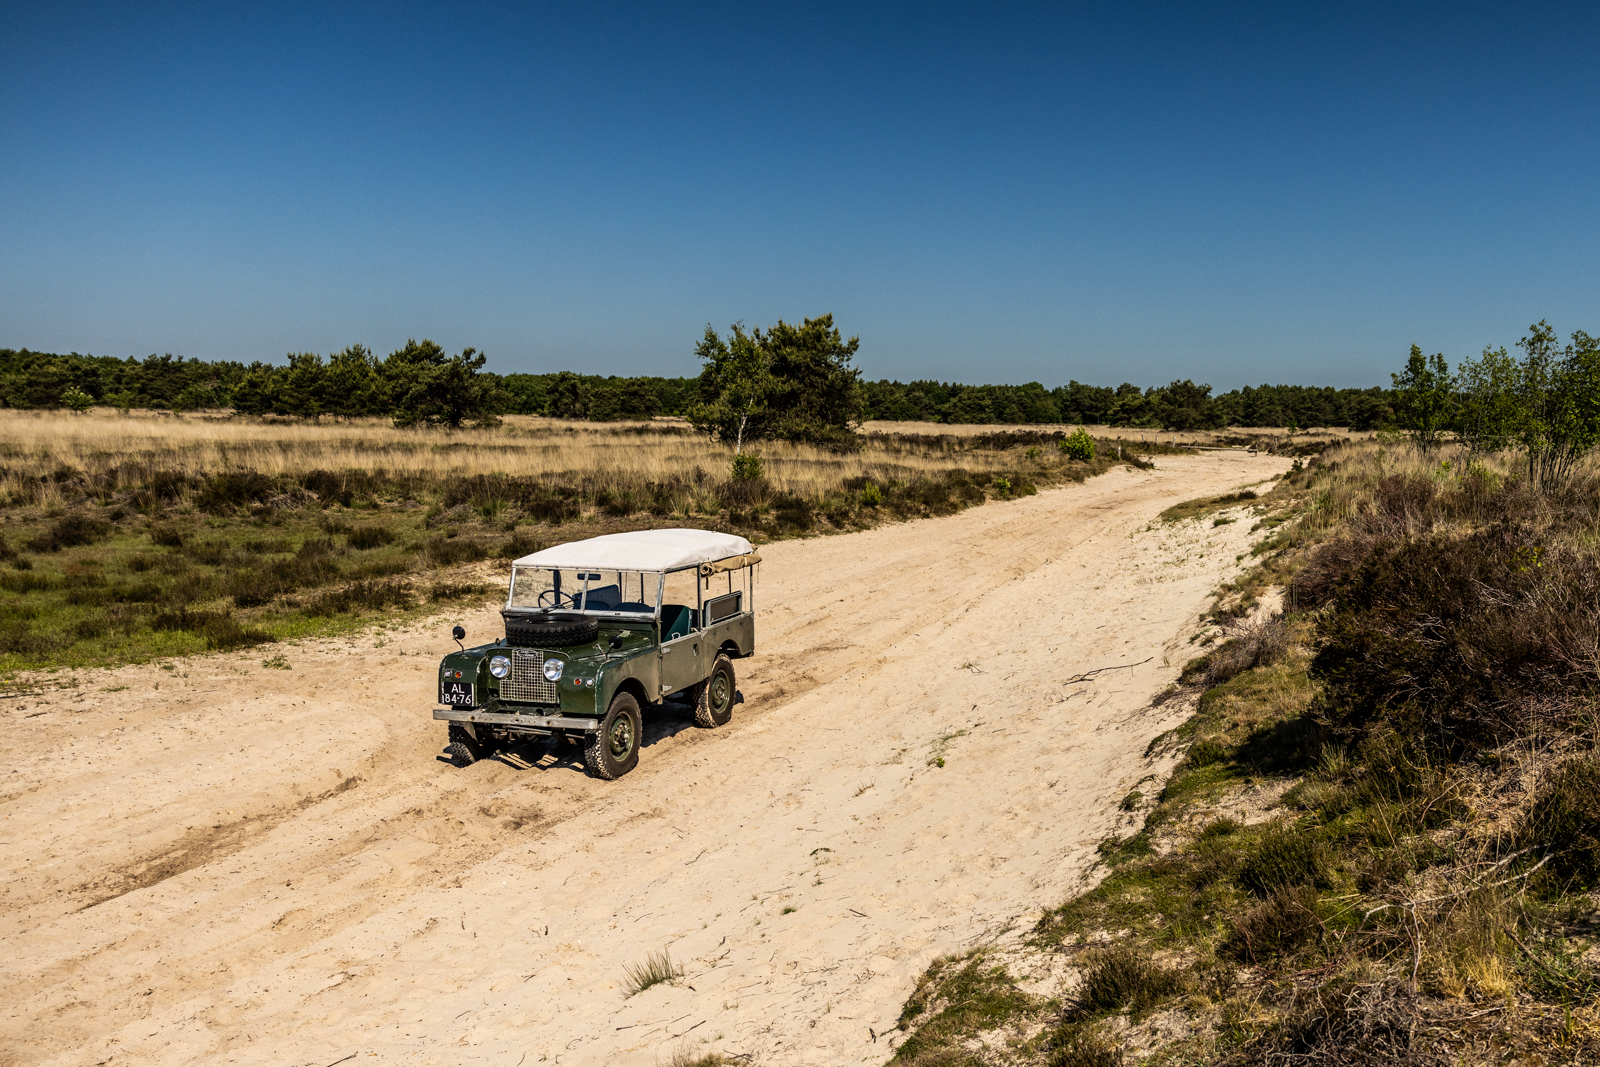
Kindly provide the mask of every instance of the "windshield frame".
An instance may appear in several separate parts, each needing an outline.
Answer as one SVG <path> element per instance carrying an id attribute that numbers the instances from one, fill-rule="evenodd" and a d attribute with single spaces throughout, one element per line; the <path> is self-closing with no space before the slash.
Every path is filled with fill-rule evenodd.
<path id="1" fill-rule="evenodd" d="M 553 614 L 578 614 L 595 617 L 640 620 L 658 618 L 660 611 L 664 577 L 662 572 L 651 570 L 631 570 L 620 568 L 608 569 L 614 575 L 640 576 L 647 589 L 653 577 L 653 606 L 646 612 L 608 610 L 589 607 L 587 599 L 591 581 L 609 571 L 604 568 L 576 568 L 536 566 L 519 567 L 513 564 L 505 610 L 522 613 Z M 516 588 L 519 572 L 576 571 L 582 579 L 581 607 L 555 607 L 519 605 L 515 604 Z"/>

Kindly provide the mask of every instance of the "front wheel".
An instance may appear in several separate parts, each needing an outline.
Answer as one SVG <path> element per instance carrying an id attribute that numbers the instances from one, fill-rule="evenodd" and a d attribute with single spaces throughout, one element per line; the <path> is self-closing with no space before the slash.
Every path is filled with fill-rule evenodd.
<path id="1" fill-rule="evenodd" d="M 711 674 L 698 688 L 698 697 L 695 707 L 696 724 L 707 729 L 727 724 L 731 719 L 736 696 L 734 669 L 730 659 L 723 653 L 716 657 Z"/>
<path id="2" fill-rule="evenodd" d="M 450 723 L 448 730 L 449 743 L 446 750 L 455 766 L 463 768 L 492 754 L 493 746 L 485 740 L 479 740 L 460 723 Z"/>
<path id="3" fill-rule="evenodd" d="M 598 731 L 592 735 L 585 750 L 585 761 L 592 774 L 606 780 L 613 780 L 633 769 L 637 765 L 641 733 L 641 718 L 638 701 L 625 691 L 614 698 Z"/>

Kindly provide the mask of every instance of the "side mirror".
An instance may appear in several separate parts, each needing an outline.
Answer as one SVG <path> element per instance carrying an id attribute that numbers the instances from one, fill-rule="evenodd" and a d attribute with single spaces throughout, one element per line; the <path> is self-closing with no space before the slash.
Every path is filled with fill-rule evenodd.
<path id="1" fill-rule="evenodd" d="M 467 633 L 462 626 L 458 624 L 453 627 L 451 633 L 452 637 L 457 643 L 459 648 L 463 648 L 461 643 Z"/>

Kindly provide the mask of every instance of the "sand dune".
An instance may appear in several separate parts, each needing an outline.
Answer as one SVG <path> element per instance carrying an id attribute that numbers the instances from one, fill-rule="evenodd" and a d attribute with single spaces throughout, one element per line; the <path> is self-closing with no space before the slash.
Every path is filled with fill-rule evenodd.
<path id="1" fill-rule="evenodd" d="M 747 1054 L 762 1065 L 882 1062 L 891 1054 L 890 1031 L 917 976 L 935 954 L 966 949 L 1062 897 L 1089 872 L 1096 843 L 1118 823 L 1117 800 L 1160 765 L 1142 758 L 1147 740 L 1174 723 L 1148 700 L 1177 675 L 1211 589 L 1238 569 L 1251 523 L 1151 525 L 1168 504 L 1265 480 L 1288 467 L 1274 458 L 1210 452 L 940 519 L 765 547 L 757 591 L 759 654 L 737 664 L 743 702 L 728 728 L 697 730 L 686 706 L 655 709 L 637 771 L 612 784 L 585 777 L 577 750 L 532 745 L 461 771 L 440 760 L 444 728 L 431 720 L 433 673 L 451 621 L 352 641 L 280 646 L 290 670 L 264 669 L 260 652 L 78 675 L 77 687 L 3 702 L 5 762 L 0 765 L 0 982 L 0 1064 L 333 1064 L 658 1064 L 680 1047 Z M 666 948 L 686 977 L 625 999 L 624 968 Z M 488 609 L 462 620 L 475 638 L 497 633 L 498 617 Z"/>

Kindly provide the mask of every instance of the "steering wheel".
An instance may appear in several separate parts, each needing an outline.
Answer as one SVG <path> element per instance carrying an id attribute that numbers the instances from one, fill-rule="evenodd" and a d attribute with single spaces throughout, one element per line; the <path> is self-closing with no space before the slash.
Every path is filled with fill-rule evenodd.
<path id="1" fill-rule="evenodd" d="M 558 609 L 562 607 L 563 594 L 558 590 L 546 589 L 540 592 L 537 602 L 539 607 L 548 607 Z M 571 596 L 570 605 L 574 607 L 580 602 L 577 596 Z"/>

